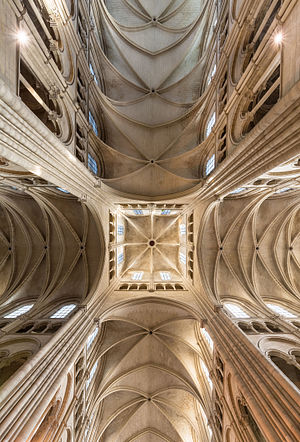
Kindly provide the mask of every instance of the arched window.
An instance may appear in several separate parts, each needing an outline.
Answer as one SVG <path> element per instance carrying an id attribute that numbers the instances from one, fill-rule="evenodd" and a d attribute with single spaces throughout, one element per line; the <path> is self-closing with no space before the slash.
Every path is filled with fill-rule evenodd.
<path id="1" fill-rule="evenodd" d="M 213 154 L 207 161 L 205 169 L 205 175 L 208 176 L 215 168 L 215 154 Z"/>
<path id="2" fill-rule="evenodd" d="M 98 136 L 98 129 L 95 118 L 94 117 L 94 116 L 90 110 L 89 112 L 89 122 L 91 125 L 95 134 Z"/>
<path id="3" fill-rule="evenodd" d="M 27 304 L 29 305 L 24 305 L 13 311 L 3 316 L 4 318 L 13 319 L 18 317 L 26 313 L 32 308 L 34 304 Z"/>
<path id="4" fill-rule="evenodd" d="M 70 192 L 60 187 L 57 187 L 55 188 L 61 192 L 68 194 L 70 193 Z"/>
<path id="5" fill-rule="evenodd" d="M 203 361 L 201 359 L 200 365 L 201 363 L 201 367 L 206 377 L 208 382 L 211 389 L 213 388 L 213 384 L 210 377 L 208 368 L 207 367 Z"/>
<path id="6" fill-rule="evenodd" d="M 60 318 L 64 318 L 70 314 L 76 307 L 76 304 L 69 304 L 62 307 L 58 310 L 52 315 L 51 314 L 50 318 L 55 318 L 53 319 Z"/>
<path id="7" fill-rule="evenodd" d="M 182 251 L 180 251 L 179 254 L 180 261 L 182 264 L 186 264 L 186 253 L 185 253 Z"/>
<path id="8" fill-rule="evenodd" d="M 208 121 L 206 128 L 205 134 L 207 138 L 209 136 L 215 123 L 216 119 L 216 116 L 214 111 L 213 113 Z"/>
<path id="9" fill-rule="evenodd" d="M 233 194 L 237 194 L 244 191 L 246 189 L 243 187 L 239 187 L 241 188 L 238 188 L 229 193 L 229 195 Z"/>
<path id="10" fill-rule="evenodd" d="M 20 352 L 9 356 L 3 355 L 3 358 L 0 353 L 0 386 L 10 378 L 24 363 L 28 360 L 32 353 L 28 352 Z"/>
<path id="11" fill-rule="evenodd" d="M 94 157 L 89 153 L 88 154 L 88 169 L 96 175 L 97 175 L 98 171 L 98 166 L 96 161 Z"/>
<path id="12" fill-rule="evenodd" d="M 160 274 L 161 279 L 164 280 L 171 280 L 171 277 L 169 272 L 165 271 L 161 271 Z"/>
<path id="13" fill-rule="evenodd" d="M 207 85 L 209 85 L 216 72 L 216 65 L 215 63 L 208 77 L 207 81 Z"/>
<path id="14" fill-rule="evenodd" d="M 117 263 L 119 265 L 121 265 L 124 260 L 124 247 L 120 247 L 118 248 Z"/>
<path id="15" fill-rule="evenodd" d="M 86 388 L 88 389 L 91 382 L 96 372 L 98 364 L 98 360 L 93 366 L 90 373 L 89 377 L 86 383 Z"/>
<path id="16" fill-rule="evenodd" d="M 213 349 L 213 341 L 209 334 L 206 330 L 205 328 L 201 328 L 201 333 L 205 339 L 209 346 L 212 351 Z"/>
<path id="17" fill-rule="evenodd" d="M 277 314 L 283 316 L 287 318 L 296 318 L 297 316 L 293 314 L 289 311 L 282 307 L 274 304 L 266 304 L 269 309 L 270 309 Z"/>
<path id="18" fill-rule="evenodd" d="M 234 317 L 239 318 L 249 318 L 251 317 L 238 306 L 239 305 L 229 303 L 225 303 L 224 305 L 226 308 Z"/>
<path id="19" fill-rule="evenodd" d="M 124 229 L 125 231 L 124 226 L 125 225 L 119 224 L 118 225 L 117 231 L 118 235 L 123 236 L 124 234 Z"/>
<path id="20" fill-rule="evenodd" d="M 98 327 L 96 327 L 92 334 L 88 337 L 87 344 L 87 350 L 89 349 L 95 339 L 97 335 L 99 330 Z"/>
<path id="21" fill-rule="evenodd" d="M 186 235 L 186 224 L 182 223 L 181 223 L 179 227 L 180 229 L 180 235 Z"/>
<path id="22" fill-rule="evenodd" d="M 266 441 L 261 431 L 251 413 L 245 401 L 238 400 L 238 403 L 241 416 L 242 420 L 251 432 L 255 438 L 256 442 L 266 442 Z"/>
<path id="23" fill-rule="evenodd" d="M 142 271 L 137 271 L 139 272 L 135 272 L 132 274 L 132 278 L 130 279 L 135 280 L 142 280 L 142 279 L 144 272 Z"/>
<path id="24" fill-rule="evenodd" d="M 98 80 L 93 67 L 92 63 L 90 63 L 89 66 L 90 71 L 93 78 L 96 84 L 98 85 Z"/>

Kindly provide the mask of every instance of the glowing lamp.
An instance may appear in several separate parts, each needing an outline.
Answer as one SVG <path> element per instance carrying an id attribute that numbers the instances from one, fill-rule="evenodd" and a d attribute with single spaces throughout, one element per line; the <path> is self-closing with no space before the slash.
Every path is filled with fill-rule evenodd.
<path id="1" fill-rule="evenodd" d="M 274 37 L 274 40 L 275 44 L 280 45 L 282 42 L 283 37 L 282 32 L 278 32 Z"/>
<path id="2" fill-rule="evenodd" d="M 21 29 L 17 32 L 16 36 L 17 38 L 17 39 L 20 44 L 26 44 L 29 38 L 25 31 Z"/>

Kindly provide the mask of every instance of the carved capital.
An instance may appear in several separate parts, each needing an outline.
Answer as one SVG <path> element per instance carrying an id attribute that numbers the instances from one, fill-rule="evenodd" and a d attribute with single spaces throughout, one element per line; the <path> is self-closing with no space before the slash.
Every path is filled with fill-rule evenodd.
<path id="1" fill-rule="evenodd" d="M 51 121 L 57 121 L 58 117 L 58 114 L 54 111 L 50 111 L 48 114 L 48 119 Z"/>

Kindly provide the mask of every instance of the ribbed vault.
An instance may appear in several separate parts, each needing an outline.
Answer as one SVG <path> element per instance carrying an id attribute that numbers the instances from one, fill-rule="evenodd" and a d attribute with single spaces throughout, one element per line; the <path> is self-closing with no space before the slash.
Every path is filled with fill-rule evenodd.
<path id="1" fill-rule="evenodd" d="M 105 2 L 101 0 L 95 4 L 95 15 L 98 21 L 97 28 L 102 30 L 99 39 L 98 56 L 102 74 L 102 90 L 97 90 L 104 129 L 102 140 L 97 143 L 105 164 L 104 182 L 110 186 L 125 193 L 154 197 L 186 191 L 199 183 L 199 120 L 205 97 L 199 99 L 203 84 L 203 76 L 211 38 L 214 7 L 211 1 L 201 2 L 197 0 L 167 1 L 113 1 Z"/>
<path id="2" fill-rule="evenodd" d="M 95 287 L 101 272 L 103 263 L 103 240 L 99 225 L 88 208 L 74 197 L 55 189 L 51 190 L 42 187 L 25 192 L 15 187 L 11 188 L 7 186 L 7 190 L 2 190 L 0 200 L 0 262 L 1 276 L 0 291 L 2 307 L 7 309 L 8 304 L 17 305 L 29 301 L 35 304 L 34 309 L 62 304 L 63 300 L 75 302 L 80 304 L 91 292 Z M 29 176 L 25 180 L 27 184 L 31 183 Z"/>
<path id="3" fill-rule="evenodd" d="M 276 300 L 285 304 L 298 302 L 300 295 L 300 241 L 299 230 L 300 222 L 299 213 L 300 203 L 299 196 L 295 190 L 287 195 L 265 193 L 259 196 L 226 198 L 223 202 L 214 202 L 207 211 L 198 246 L 198 253 L 203 276 L 208 289 L 212 296 L 220 301 L 231 298 L 252 303 L 270 300 Z"/>
<path id="4" fill-rule="evenodd" d="M 144 282 L 158 283 L 162 281 L 161 272 L 167 272 L 168 277 L 167 281 L 180 282 L 186 277 L 187 248 L 188 248 L 186 229 L 186 217 L 179 208 L 160 209 L 153 205 L 148 205 L 146 209 L 138 210 L 128 209 L 118 210 L 116 231 L 120 226 L 124 229 L 122 235 L 117 234 L 117 245 L 118 257 L 121 249 L 123 251 L 124 257 L 123 263 L 117 264 L 117 273 L 120 278 L 125 281 L 135 279 L 135 275 L 140 275 L 138 280 Z M 115 248 L 116 244 L 111 245 Z M 183 227 L 183 231 L 179 230 Z"/>
<path id="5" fill-rule="evenodd" d="M 105 315 L 98 375 L 95 381 L 95 406 L 98 411 L 96 429 L 101 441 L 127 442 L 136 440 L 143 441 L 198 441 L 207 439 L 205 421 L 203 416 L 201 391 L 203 384 L 199 369 L 201 354 L 197 342 L 199 330 L 199 323 L 191 314 L 174 303 L 168 304 L 153 300 L 137 304 L 129 303 Z"/>

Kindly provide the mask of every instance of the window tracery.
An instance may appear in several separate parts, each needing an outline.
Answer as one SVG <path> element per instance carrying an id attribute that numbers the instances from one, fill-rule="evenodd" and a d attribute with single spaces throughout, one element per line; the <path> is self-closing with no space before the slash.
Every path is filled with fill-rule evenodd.
<path id="1" fill-rule="evenodd" d="M 210 175 L 211 173 L 215 168 L 215 154 L 213 154 L 207 161 L 206 163 L 205 172 L 206 177 Z"/>
<path id="2" fill-rule="evenodd" d="M 214 347 L 212 338 L 211 337 L 205 328 L 201 328 L 201 333 L 205 339 L 208 344 L 211 351 L 213 351 L 213 347 Z"/>
<path id="3" fill-rule="evenodd" d="M 216 115 L 214 111 L 213 113 L 209 119 L 207 124 L 205 133 L 206 137 L 207 138 L 210 134 L 215 124 L 216 120 Z"/>
<path id="4" fill-rule="evenodd" d="M 206 365 L 201 358 L 200 364 L 202 369 L 204 373 L 208 383 L 211 390 L 213 389 L 213 385 L 212 381 L 210 377 L 209 371 Z"/>
<path id="5" fill-rule="evenodd" d="M 90 384 L 94 377 L 97 370 L 98 365 L 98 361 L 96 361 L 96 362 L 93 366 L 91 370 L 88 378 L 86 382 L 86 389 L 88 389 L 90 385 Z"/>
<path id="6" fill-rule="evenodd" d="M 69 304 L 62 307 L 50 316 L 50 318 L 55 319 L 61 319 L 66 317 L 77 307 L 76 304 Z"/>
<path id="7" fill-rule="evenodd" d="M 297 316 L 286 309 L 280 306 L 275 304 L 267 303 L 267 307 L 273 311 L 273 312 L 286 318 L 296 318 Z"/>
<path id="8" fill-rule="evenodd" d="M 87 350 L 89 350 L 89 349 L 96 338 L 98 334 L 99 330 L 99 329 L 97 326 L 94 331 L 92 333 L 88 338 L 87 343 Z"/>
<path id="9" fill-rule="evenodd" d="M 98 166 L 96 161 L 94 157 L 89 153 L 88 154 L 88 166 L 89 170 L 91 170 L 96 176 L 98 173 Z"/>
<path id="10" fill-rule="evenodd" d="M 231 313 L 233 317 L 238 318 L 250 318 L 250 317 L 242 308 L 235 304 L 229 303 L 224 303 L 225 308 Z"/>
<path id="11" fill-rule="evenodd" d="M 3 317 L 9 319 L 13 319 L 18 317 L 26 313 L 33 308 L 34 304 L 26 304 L 28 305 L 24 305 L 13 311 L 4 315 Z"/>

